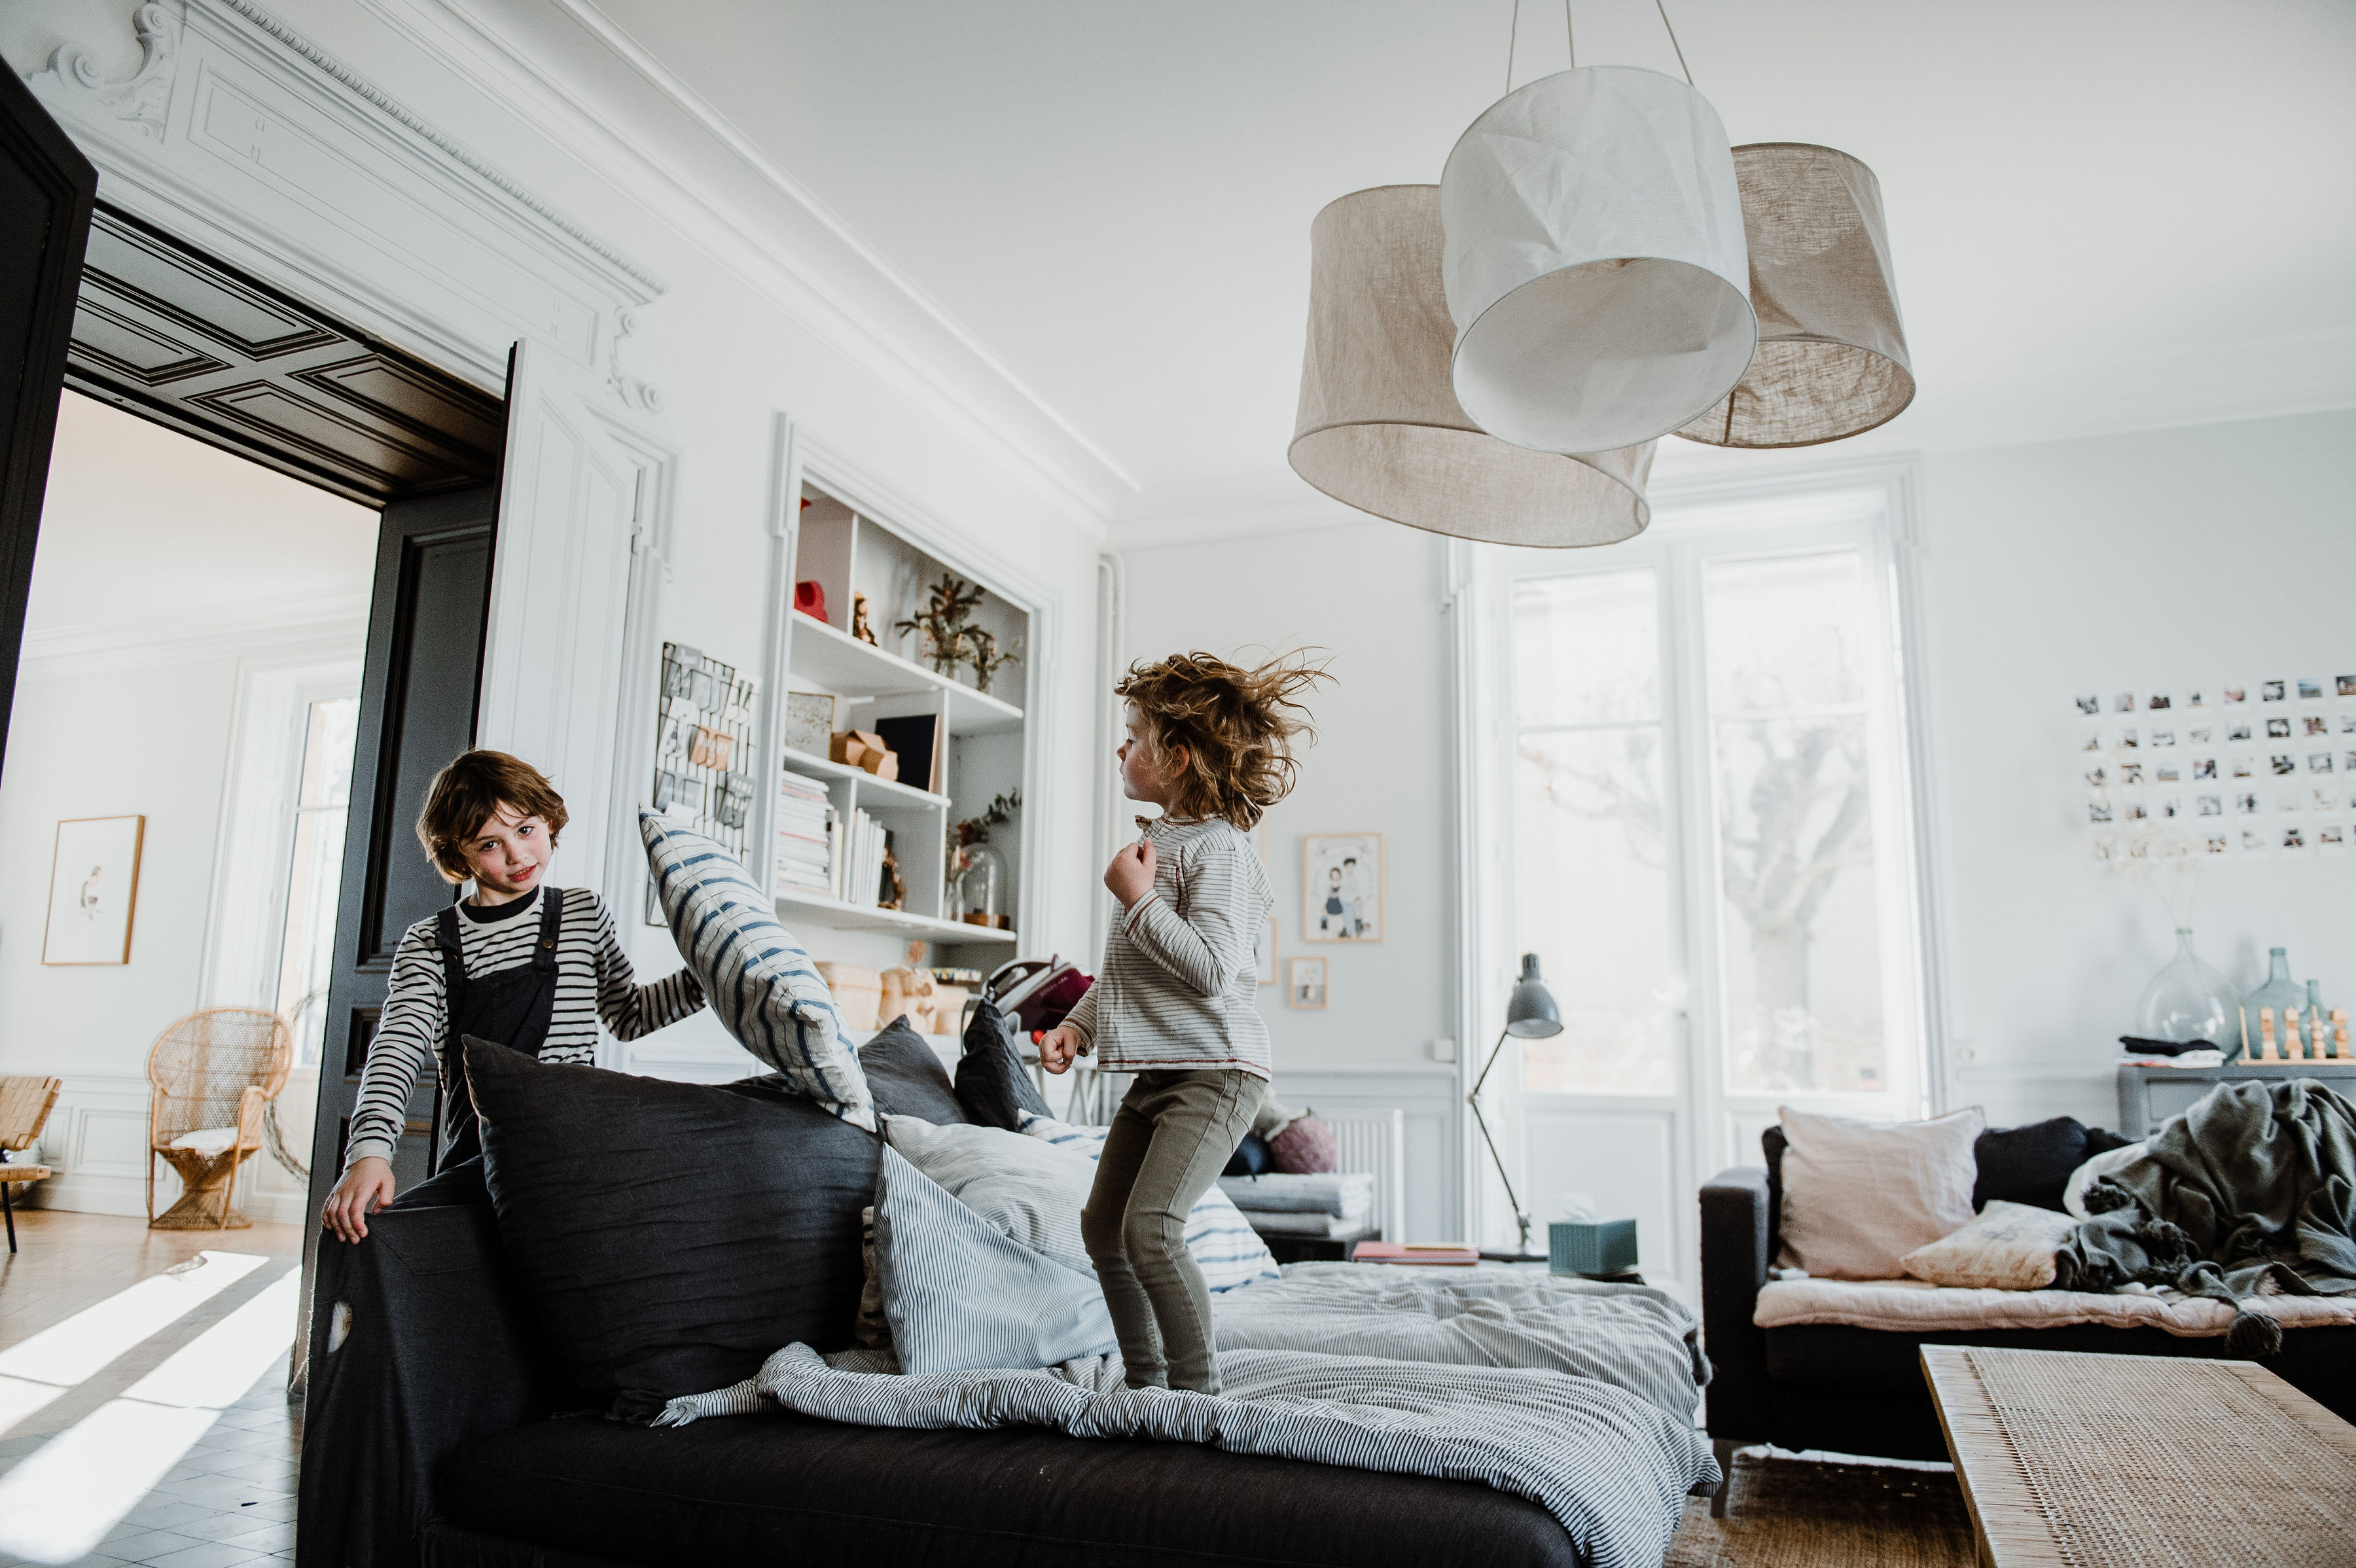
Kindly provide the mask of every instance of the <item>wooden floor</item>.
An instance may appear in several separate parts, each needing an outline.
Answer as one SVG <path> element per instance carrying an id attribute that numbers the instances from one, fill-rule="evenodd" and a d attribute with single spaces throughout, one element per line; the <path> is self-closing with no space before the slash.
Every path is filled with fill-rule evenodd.
<path id="1" fill-rule="evenodd" d="M 18 1212 L 19 1252 L 0 1257 L 0 1565 L 141 1563 L 158 1568 L 230 1568 L 292 1560 L 299 1413 L 285 1403 L 285 1354 L 268 1364 L 282 1303 L 288 1342 L 294 1326 L 288 1274 L 300 1267 L 301 1230 L 267 1223 L 224 1233 L 149 1230 L 143 1219 L 34 1209 Z M 216 1331 L 192 1358 L 173 1357 L 209 1330 Z"/>

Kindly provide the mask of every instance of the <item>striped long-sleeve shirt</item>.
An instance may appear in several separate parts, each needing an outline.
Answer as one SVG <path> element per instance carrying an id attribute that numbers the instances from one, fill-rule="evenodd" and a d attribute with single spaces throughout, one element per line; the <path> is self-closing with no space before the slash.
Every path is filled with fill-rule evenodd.
<path id="1" fill-rule="evenodd" d="M 648 985 L 637 985 L 608 908 L 591 889 L 566 888 L 557 957 L 557 973 L 549 1030 L 539 1058 L 544 1061 L 588 1063 L 594 1060 L 600 1017 L 617 1038 L 632 1040 L 691 1015 L 704 1004 L 704 993 L 693 975 L 685 970 Z M 421 1072 L 433 1069 L 448 1019 L 445 977 L 433 918 L 412 926 L 395 951 L 384 1008 L 369 1049 L 346 1153 L 346 1164 L 367 1155 L 390 1160 L 405 1124 L 407 1101 Z M 535 891 L 524 908 L 495 922 L 475 920 L 463 904 L 458 907 L 460 944 L 466 976 L 473 981 L 529 963 L 540 929 L 539 893 Z"/>
<path id="2" fill-rule="evenodd" d="M 1128 1071 L 1241 1069 L 1266 1079 L 1273 1075 L 1271 1038 L 1257 1007 L 1256 938 L 1274 905 L 1268 876 L 1247 835 L 1222 819 L 1177 822 L 1162 817 L 1144 829 L 1158 856 L 1153 888 L 1109 932 L 1097 982 L 1066 1019 L 1107 1069 Z"/>

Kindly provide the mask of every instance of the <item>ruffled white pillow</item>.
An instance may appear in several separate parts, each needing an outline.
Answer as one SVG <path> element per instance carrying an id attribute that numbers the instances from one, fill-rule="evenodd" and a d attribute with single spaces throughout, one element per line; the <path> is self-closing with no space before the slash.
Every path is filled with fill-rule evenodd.
<path id="1" fill-rule="evenodd" d="M 1907 1275 L 1946 1287 L 2030 1291 L 2051 1286 L 2056 1276 L 2055 1252 L 2069 1238 L 2077 1221 L 2067 1213 L 2002 1200 L 1991 1200 L 1978 1216 L 1949 1235 L 1908 1253 L 1901 1262 Z"/>

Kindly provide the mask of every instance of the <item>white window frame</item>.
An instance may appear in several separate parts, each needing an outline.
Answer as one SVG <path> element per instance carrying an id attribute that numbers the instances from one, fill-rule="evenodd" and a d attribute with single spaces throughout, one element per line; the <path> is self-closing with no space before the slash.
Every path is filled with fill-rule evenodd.
<path id="1" fill-rule="evenodd" d="M 1920 1035 L 1920 1074 L 1903 1114 L 1944 1112 L 1954 1095 L 1936 834 L 1921 618 L 1920 458 L 1847 464 L 1761 479 L 1661 485 L 1653 494 L 1654 521 L 1639 540 L 1593 552 L 1547 553 L 1453 542 L 1450 554 L 1450 607 L 1455 612 L 1459 816 L 1457 869 L 1460 1081 L 1468 1090 L 1495 1039 L 1516 969 L 1510 604 L 1514 579 L 1650 564 L 1665 572 L 1664 670 L 1677 684 L 1663 691 L 1665 725 L 1681 777 L 1676 802 L 1708 800 L 1708 719 L 1697 604 L 1697 574 L 1674 569 L 1676 553 L 1788 553 L 1816 546 L 1858 545 L 1887 586 L 1874 600 L 1886 607 L 1897 656 L 1898 736 L 1875 750 L 1877 764 L 1897 768 L 1896 790 L 1877 790 L 1878 818 L 1905 805 L 1904 865 L 1883 871 L 1884 922 L 1900 916 L 1906 928 L 1883 951 L 1885 980 L 1895 971 L 1905 985 L 1884 1007 Z M 1678 886 L 1685 973 L 1697 977 L 1676 1046 L 1678 1101 L 1696 1074 L 1698 1040 L 1718 1029 L 1715 857 L 1687 854 L 1687 843 L 1716 844 L 1715 827 L 1697 834 L 1681 821 L 1666 849 Z M 1732 1097 L 1715 1071 L 1694 1082 L 1692 1136 L 1673 1156 L 1687 1187 L 1729 1165 L 1758 1163 L 1754 1125 L 1733 1126 L 1728 1102 Z M 1529 1191 L 1517 1052 L 1492 1076 L 1483 1103 L 1525 1206 L 1543 1223 L 1542 1196 Z M 1514 1217 L 1466 1111 L 1465 1233 L 1496 1244 L 1513 1240 Z M 1682 1260 L 1696 1243 L 1696 1216 L 1684 1215 L 1672 1243 Z M 1633 1109 L 1666 1097 L 1622 1096 Z M 1806 1096 L 1835 1110 L 1840 1096 Z"/>

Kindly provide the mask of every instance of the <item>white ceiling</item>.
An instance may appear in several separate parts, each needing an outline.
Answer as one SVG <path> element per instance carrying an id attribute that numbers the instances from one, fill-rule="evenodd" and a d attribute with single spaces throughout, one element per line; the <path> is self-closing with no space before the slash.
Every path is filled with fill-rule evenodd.
<path id="1" fill-rule="evenodd" d="M 979 344 L 1119 476 L 1116 517 L 1142 518 L 1279 497 L 1300 488 L 1283 467 L 1298 384 L 1310 219 L 1327 199 L 1370 184 L 1435 180 L 1455 135 L 1504 89 L 1511 0 L 1201 0 L 1190 5 L 1054 0 L 979 5 L 965 0 L 558 0 L 588 26 L 619 34 L 817 203 Z M 1669 6 L 1694 75 L 1736 141 L 1817 141 L 1859 156 L 1881 178 L 1921 397 L 1885 432 L 1825 451 L 1951 447 L 2267 414 L 2356 402 L 2356 6 L 2342 0 L 1981 0 L 1969 5 L 1906 0 L 1683 0 Z M 1580 59 L 1677 69 L 1650 0 L 1578 0 Z M 1567 63 L 1560 8 L 1526 0 L 1515 82 Z M 1665 442 L 1662 473 L 1773 460 Z"/>

